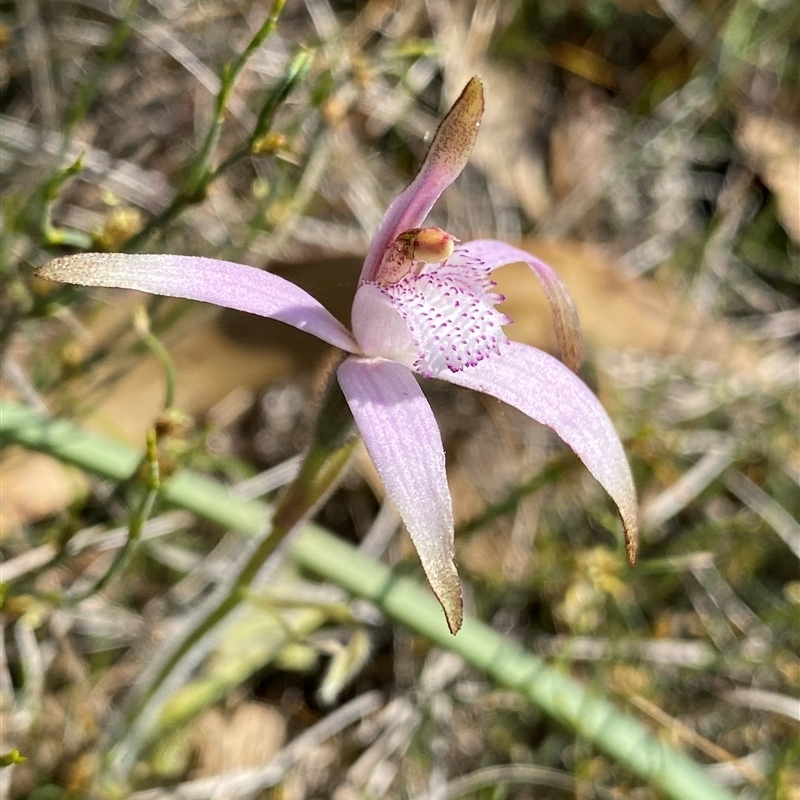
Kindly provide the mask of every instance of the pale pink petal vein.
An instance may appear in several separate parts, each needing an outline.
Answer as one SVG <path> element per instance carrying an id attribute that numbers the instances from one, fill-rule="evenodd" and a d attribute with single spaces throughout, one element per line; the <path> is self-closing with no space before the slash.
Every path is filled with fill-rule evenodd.
<path id="1" fill-rule="evenodd" d="M 616 503 L 625 529 L 627 555 L 630 562 L 635 562 L 638 536 L 637 501 L 633 480 L 622 445 L 609 417 L 590 389 L 558 360 L 543 352 L 521 343 L 510 342 L 501 357 L 485 360 L 474 367 L 454 373 L 443 371 L 437 378 L 491 395 L 515 407 L 537 421 L 553 429 L 576 454 Z"/>
<path id="2" fill-rule="evenodd" d="M 386 489 L 402 516 L 430 583 L 444 610 L 451 631 L 456 632 L 461 627 L 462 607 L 460 586 L 454 563 L 453 515 L 445 468 L 445 458 L 438 426 L 431 409 L 414 377 L 404 366 L 388 361 L 351 358 L 345 360 L 338 369 L 338 378 L 370 456 Z"/>
<path id="3" fill-rule="evenodd" d="M 88 253 L 57 259 L 36 270 L 39 277 L 87 286 L 125 288 L 172 297 L 196 300 L 276 319 L 308 332 L 337 347 L 349 352 L 358 352 L 358 347 L 349 331 L 317 301 L 298 286 L 273 274 L 242 264 L 201 257 L 169 255 L 104 254 Z"/>

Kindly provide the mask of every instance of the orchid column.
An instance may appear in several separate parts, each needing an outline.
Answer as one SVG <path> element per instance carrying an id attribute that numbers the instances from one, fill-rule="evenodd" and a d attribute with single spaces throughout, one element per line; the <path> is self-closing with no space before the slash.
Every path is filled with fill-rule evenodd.
<path id="1" fill-rule="evenodd" d="M 318 505 L 343 471 L 354 443 L 346 437 L 350 412 L 389 495 L 397 505 L 452 632 L 460 630 L 463 615 L 460 586 L 454 562 L 453 518 L 440 431 L 417 379 L 436 379 L 475 389 L 507 402 L 553 430 L 571 447 L 616 503 L 623 522 L 628 560 L 635 561 L 637 541 L 637 503 L 632 477 L 619 439 L 603 407 L 574 372 L 581 364 L 581 339 L 577 313 L 566 287 L 549 267 L 526 252 L 494 240 L 463 242 L 439 228 L 421 227 L 436 200 L 464 169 L 472 150 L 483 113 L 483 87 L 474 77 L 441 123 L 416 179 L 390 205 L 370 245 L 353 304 L 351 333 L 314 299 L 291 282 L 252 267 L 207 258 L 173 255 L 84 254 L 58 259 L 38 270 L 39 277 L 89 286 L 119 287 L 208 302 L 277 319 L 313 334 L 344 351 L 315 439 L 302 471 L 276 508 L 276 528 L 269 551 Z M 552 308 L 556 334 L 566 365 L 533 347 L 509 341 L 502 329 L 512 321 L 495 307 L 504 298 L 495 292 L 490 272 L 513 261 L 526 263 L 538 278 Z"/>

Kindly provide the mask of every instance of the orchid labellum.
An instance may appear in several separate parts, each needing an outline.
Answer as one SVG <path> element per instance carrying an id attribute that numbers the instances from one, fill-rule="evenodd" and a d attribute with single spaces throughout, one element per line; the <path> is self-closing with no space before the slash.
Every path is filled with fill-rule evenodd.
<path id="1" fill-rule="evenodd" d="M 280 320 L 316 336 L 349 354 L 338 367 L 337 378 L 367 449 L 388 492 L 400 512 L 452 632 L 459 630 L 462 620 L 461 590 L 454 562 L 454 524 L 440 431 L 416 377 L 442 380 L 483 392 L 507 403 L 554 430 L 577 455 L 616 503 L 624 525 L 628 559 L 635 560 L 637 537 L 637 502 L 632 478 L 623 448 L 608 416 L 588 387 L 574 373 L 581 361 L 581 340 L 576 310 L 565 286 L 549 267 L 523 250 L 490 239 L 462 243 L 443 229 L 422 226 L 435 201 L 462 171 L 472 151 L 484 110 L 481 80 L 473 78 L 441 123 L 416 179 L 392 202 L 370 244 L 353 303 L 350 332 L 310 295 L 289 281 L 250 266 L 206 258 L 174 255 L 85 254 L 57 259 L 37 271 L 41 278 L 89 286 L 117 287 L 207 302 Z M 535 348 L 508 340 L 502 328 L 512 321 L 495 307 L 504 298 L 493 291 L 492 270 L 515 261 L 529 264 L 548 297 L 564 363 Z"/>

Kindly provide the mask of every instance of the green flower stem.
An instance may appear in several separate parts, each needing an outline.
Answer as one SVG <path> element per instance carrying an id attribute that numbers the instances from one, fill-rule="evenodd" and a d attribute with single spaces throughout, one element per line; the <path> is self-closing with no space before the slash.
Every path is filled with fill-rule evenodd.
<path id="1" fill-rule="evenodd" d="M 145 524 L 149 518 L 161 485 L 160 478 L 160 468 L 157 449 L 158 442 L 155 430 L 147 432 L 146 443 L 146 453 L 141 466 L 147 469 L 147 476 L 145 480 L 145 493 L 130 519 L 128 534 L 124 544 L 117 553 L 108 570 L 86 591 L 77 596 L 69 597 L 68 602 L 74 605 L 103 590 L 111 581 L 115 575 L 121 572 L 130 560 L 136 545 L 139 541 Z"/>
<path id="2" fill-rule="evenodd" d="M 165 377 L 165 388 L 164 411 L 168 413 L 173 410 L 177 379 L 174 363 L 167 349 L 157 337 L 151 332 L 149 316 L 145 307 L 141 305 L 134 310 L 134 327 L 144 344 L 156 358 L 163 368 Z"/>
<path id="3" fill-rule="evenodd" d="M 311 446 L 303 461 L 299 474 L 277 502 L 273 513 L 272 526 L 280 530 L 290 530 L 303 520 L 309 518 L 331 493 L 342 476 L 358 441 L 355 435 L 352 415 L 333 371 L 337 363 L 341 363 L 342 357 L 337 354 L 332 361 L 328 383 L 319 409 Z"/>
<path id="4" fill-rule="evenodd" d="M 269 520 L 269 508 L 264 504 L 253 518 L 257 525 L 240 531 L 258 538 L 258 544 L 246 558 L 239 569 L 223 587 L 221 591 L 212 595 L 184 631 L 179 634 L 170 649 L 163 653 L 155 670 L 137 694 L 126 715 L 129 724 L 142 734 L 138 737 L 140 745 L 146 741 L 156 719 L 153 709 L 161 690 L 181 662 L 201 644 L 202 640 L 231 614 L 245 600 L 254 581 L 270 559 L 299 528 L 299 523 L 309 516 L 335 485 L 347 464 L 357 441 L 353 438 L 333 452 L 323 461 L 319 453 L 313 450 L 306 462 L 318 467 L 318 471 L 312 475 L 311 470 L 304 467 L 293 484 L 277 503 L 272 520 Z M 202 511 L 170 498 L 171 481 L 165 485 L 164 497 L 176 504 L 202 515 Z M 184 477 L 184 483 L 178 483 L 178 497 L 186 497 L 180 489 L 187 484 Z M 191 493 L 190 501 L 201 501 L 201 494 Z M 197 476 L 183 472 L 191 480 Z"/>
<path id="5" fill-rule="evenodd" d="M 158 726 L 164 723 L 164 711 L 177 674 L 189 671 L 206 652 L 202 646 L 205 639 L 238 608 L 261 569 L 284 541 L 289 532 L 266 528 L 266 509 L 261 510 L 259 532 L 247 531 L 252 535 L 258 535 L 258 544 L 247 556 L 238 572 L 222 584 L 204 601 L 183 631 L 179 632 L 174 641 L 156 653 L 155 660 L 142 675 L 147 679 L 137 683 L 125 706 L 123 727 L 118 732 L 115 746 L 111 747 L 100 782 L 110 786 L 131 773 L 138 753 L 152 740 Z"/>
<path id="6" fill-rule="evenodd" d="M 248 60 L 275 30 L 281 13 L 285 4 L 285 0 L 274 0 L 270 13 L 264 21 L 243 52 L 233 63 L 227 65 L 223 68 L 219 90 L 216 99 L 213 119 L 203 144 L 182 190 L 187 197 L 192 197 L 202 190 L 209 171 L 209 167 L 218 143 L 225 117 L 227 105 L 235 85 Z"/>
<path id="7" fill-rule="evenodd" d="M 293 543 L 291 552 L 297 563 L 380 607 L 388 616 L 445 649 L 455 653 L 499 684 L 518 691 L 548 715 L 575 731 L 637 774 L 640 778 L 675 800 L 733 800 L 731 793 L 714 783 L 697 763 L 659 739 L 630 714 L 621 711 L 603 697 L 545 663 L 478 621 L 467 617 L 460 633 L 454 637 L 449 633 L 439 607 L 431 593 L 412 580 L 397 575 L 388 568 L 361 555 L 356 549 L 314 525 L 308 523 Z M 4 402 L 0 406 L 0 434 L 5 442 L 17 443 L 111 479 L 124 480 L 139 461 L 139 456 L 127 447 L 86 432 L 63 420 L 48 420 L 35 411 Z M 168 502 L 251 536 L 263 529 L 269 510 L 266 504 L 238 499 L 215 481 L 184 471 L 165 484 L 162 496 Z"/>
<path id="8" fill-rule="evenodd" d="M 163 211 L 123 245 L 124 251 L 135 251 L 158 229 L 162 229 L 188 206 L 202 202 L 211 183 L 234 165 L 257 150 L 256 145 L 263 140 L 273 121 L 276 111 L 308 73 L 313 59 L 313 51 L 303 50 L 295 56 L 287 67 L 283 77 L 267 98 L 259 114 L 254 129 L 242 145 L 236 148 L 216 167 L 212 166 L 225 118 L 226 106 L 238 78 L 247 62 L 268 37 L 275 31 L 286 0 L 274 0 L 270 13 L 244 51 L 234 63 L 225 66 L 222 72 L 219 92 L 216 98 L 212 121 L 199 151 L 188 167 L 186 177 L 170 203 Z"/>
<path id="9" fill-rule="evenodd" d="M 83 170 L 83 154 L 71 164 L 65 168 L 57 171 L 46 183 L 42 189 L 42 200 L 40 226 L 42 238 L 45 244 L 53 246 L 61 246 L 65 245 L 81 249 L 89 249 L 92 243 L 91 236 L 81 231 L 57 227 L 52 224 L 52 208 L 59 196 L 60 191 L 67 182 Z"/>

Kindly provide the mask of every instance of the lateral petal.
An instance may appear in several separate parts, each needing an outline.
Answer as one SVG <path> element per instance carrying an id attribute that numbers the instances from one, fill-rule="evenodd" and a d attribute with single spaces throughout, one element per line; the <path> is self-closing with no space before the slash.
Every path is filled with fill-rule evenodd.
<path id="1" fill-rule="evenodd" d="M 280 277 L 247 265 L 200 257 L 173 255 L 150 255 L 107 253 L 86 253 L 57 259 L 39 268 L 35 274 L 44 279 L 87 286 L 125 288 L 167 296 L 196 300 L 276 319 L 308 332 L 329 343 L 350 353 L 358 353 L 359 348 L 349 331 L 315 299 L 299 287 Z"/>
<path id="2" fill-rule="evenodd" d="M 638 516 L 636 492 L 632 476 L 622 445 L 610 419 L 598 400 L 587 386 L 558 360 L 543 352 L 524 344 L 510 342 L 499 357 L 493 357 L 455 373 L 443 371 L 436 378 L 486 393 L 515 407 L 537 421 L 553 429 L 578 456 L 616 503 L 624 526 L 627 557 L 631 564 L 635 562 L 638 544 Z"/>
<path id="3" fill-rule="evenodd" d="M 438 426 L 428 403 L 412 374 L 403 366 L 390 361 L 348 358 L 338 368 L 338 379 L 369 453 L 389 495 L 399 510 L 417 551 L 429 582 L 443 609 L 451 632 L 456 633 L 461 627 L 463 612 L 460 586 L 454 562 L 454 527 L 451 501 L 446 477 L 444 452 Z"/>
<path id="4" fill-rule="evenodd" d="M 577 309 L 567 287 L 552 268 L 526 251 L 496 240 L 474 240 L 458 246 L 448 261 L 449 266 L 456 266 L 460 261 L 477 260 L 483 263 L 489 272 L 507 264 L 521 262 L 527 264 L 533 271 L 543 289 L 552 311 L 554 328 L 563 361 L 576 373 L 582 364 L 582 336 Z"/>
<path id="5" fill-rule="evenodd" d="M 437 129 L 426 157 L 414 181 L 392 202 L 372 240 L 361 274 L 361 282 L 373 280 L 386 250 L 398 235 L 409 229 L 419 227 L 443 192 L 458 176 L 467 164 L 476 140 L 484 106 L 482 81 L 473 76 Z"/>

